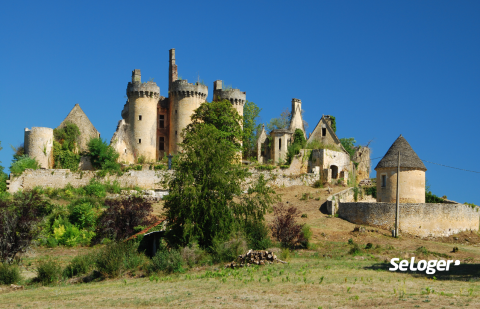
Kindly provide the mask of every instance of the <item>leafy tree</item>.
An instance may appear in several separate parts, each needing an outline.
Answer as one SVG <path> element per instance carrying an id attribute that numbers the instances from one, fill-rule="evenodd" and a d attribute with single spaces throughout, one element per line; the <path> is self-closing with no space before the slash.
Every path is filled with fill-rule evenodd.
<path id="1" fill-rule="evenodd" d="M 32 241 L 36 239 L 40 232 L 39 223 L 46 214 L 46 209 L 50 209 L 48 202 L 44 200 L 39 192 L 35 191 L 20 191 L 14 195 L 13 200 L 0 200 L 0 262 L 4 262 L 11 263 L 14 259 L 17 253 L 26 251 L 30 246 Z"/>
<path id="2" fill-rule="evenodd" d="M 63 168 L 70 169 L 74 171 L 78 169 L 80 160 L 80 156 L 77 152 L 78 137 L 80 136 L 80 131 L 77 125 L 69 122 L 67 122 L 63 128 L 54 129 L 54 139 L 53 152 L 54 156 L 55 168 Z"/>
<path id="3" fill-rule="evenodd" d="M 241 185 L 248 174 L 247 170 L 235 163 L 240 146 L 237 141 L 241 140 L 242 134 L 239 121 L 239 116 L 228 101 L 222 102 L 203 103 L 192 117 L 193 121 L 184 132 L 183 152 L 179 154 L 175 175 L 168 181 L 169 193 L 165 198 L 164 213 L 168 220 L 167 229 L 167 239 L 171 246 L 184 246 L 195 241 L 204 248 L 208 248 L 219 239 L 227 239 L 235 231 L 242 231 L 247 224 L 251 226 L 252 221 L 264 221 L 264 214 L 273 202 L 272 190 L 266 186 L 266 182 L 262 177 L 248 189 L 247 193 L 242 195 Z"/>
<path id="4" fill-rule="evenodd" d="M 107 142 L 99 137 L 100 138 L 93 138 L 89 141 L 88 146 L 89 151 L 88 154 L 90 156 L 93 167 L 104 170 L 120 170 L 120 165 L 117 161 L 119 155 L 112 146 L 108 145 Z"/>
<path id="5" fill-rule="evenodd" d="M 15 175 L 20 175 L 27 169 L 36 169 L 40 168 L 40 166 L 38 162 L 35 158 L 32 158 L 27 155 L 23 155 L 21 156 L 12 160 L 12 164 L 10 167 L 10 171 Z"/>
<path id="6" fill-rule="evenodd" d="M 254 102 L 246 101 L 243 111 L 243 154 L 244 158 L 248 158 L 252 156 L 255 148 L 256 137 L 256 133 L 259 129 L 261 125 L 257 123 L 257 119 L 259 118 L 259 114 L 261 110 Z"/>
<path id="7" fill-rule="evenodd" d="M 278 118 L 272 118 L 268 124 L 266 126 L 267 135 L 268 133 L 269 135 L 272 130 L 279 129 L 286 129 L 289 127 L 292 115 L 288 109 L 284 109 Z"/>
<path id="8" fill-rule="evenodd" d="M 288 207 L 281 203 L 278 205 L 273 207 L 274 211 L 274 218 L 271 227 L 272 232 L 272 236 L 276 238 L 280 242 L 283 247 L 289 248 L 293 248 L 300 243 L 305 242 L 305 238 L 303 232 L 303 225 L 296 222 L 296 218 L 300 216 L 300 211 L 294 206 L 290 206 Z"/>
<path id="9" fill-rule="evenodd" d="M 80 135 L 80 130 L 76 124 L 70 122 L 66 122 L 62 128 L 57 128 L 53 130 L 55 140 L 65 147 L 61 147 L 67 150 L 74 151 L 78 143 L 78 139 Z"/>
<path id="10" fill-rule="evenodd" d="M 8 179 L 8 175 L 4 172 L 4 167 L 0 165 L 0 193 L 5 192 L 6 190 L 6 180 Z M 4 149 L 1 146 L 1 140 L 0 142 L 0 150 Z M 1 164 L 1 160 L 0 162 Z"/>
<path id="11" fill-rule="evenodd" d="M 294 142 L 290 145 L 288 146 L 287 151 L 287 164 L 290 164 L 294 156 L 298 154 L 302 148 L 303 149 L 306 145 L 306 141 L 302 130 L 298 129 L 296 129 L 294 133 Z"/>
<path id="12" fill-rule="evenodd" d="M 356 141 L 354 138 L 341 138 L 340 141 L 345 150 L 349 153 L 350 157 L 352 160 L 355 153 L 355 148 L 354 143 L 355 145 Z"/>

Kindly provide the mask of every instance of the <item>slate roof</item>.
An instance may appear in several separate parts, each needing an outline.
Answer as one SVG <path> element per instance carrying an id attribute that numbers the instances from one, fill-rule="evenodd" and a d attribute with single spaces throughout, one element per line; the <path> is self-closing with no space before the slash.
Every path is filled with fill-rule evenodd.
<path id="1" fill-rule="evenodd" d="M 426 167 L 415 152 L 410 145 L 402 135 L 400 135 L 374 169 L 380 168 L 397 167 L 398 163 L 398 153 L 400 150 L 400 167 L 409 168 L 415 168 L 420 169 L 426 171 Z"/>

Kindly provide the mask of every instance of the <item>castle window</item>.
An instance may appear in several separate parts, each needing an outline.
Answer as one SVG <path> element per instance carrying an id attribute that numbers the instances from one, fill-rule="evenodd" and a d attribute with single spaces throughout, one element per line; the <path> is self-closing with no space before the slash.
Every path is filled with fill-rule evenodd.
<path id="1" fill-rule="evenodd" d="M 177 114 L 177 110 L 175 110 L 175 114 Z"/>
<path id="2" fill-rule="evenodd" d="M 279 150 L 281 150 L 281 138 L 279 138 Z"/>
<path id="3" fill-rule="evenodd" d="M 381 187 L 386 187 L 387 178 L 386 175 L 381 175 Z"/>
<path id="4" fill-rule="evenodd" d="M 141 122 L 142 118 L 142 115 L 139 115 L 138 117 L 138 121 L 139 119 Z"/>
<path id="5" fill-rule="evenodd" d="M 165 147 L 164 146 L 165 138 L 163 137 L 159 137 L 159 150 L 163 151 L 166 149 L 164 149 Z"/>
<path id="6" fill-rule="evenodd" d="M 322 128 L 322 136 L 326 136 L 326 128 Z"/>
<path id="7" fill-rule="evenodd" d="M 140 138 L 138 143 L 141 144 L 141 140 Z"/>
<path id="8" fill-rule="evenodd" d="M 125 148 L 124 152 L 127 153 L 127 149 Z"/>
<path id="9" fill-rule="evenodd" d="M 165 115 L 159 115 L 159 128 L 165 128 Z"/>
<path id="10" fill-rule="evenodd" d="M 175 131 L 175 136 L 177 136 L 177 131 Z"/>

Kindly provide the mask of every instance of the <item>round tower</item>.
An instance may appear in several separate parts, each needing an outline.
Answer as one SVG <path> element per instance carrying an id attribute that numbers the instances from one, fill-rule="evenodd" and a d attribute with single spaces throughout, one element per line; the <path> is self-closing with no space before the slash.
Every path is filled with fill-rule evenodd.
<path id="1" fill-rule="evenodd" d="M 49 169 L 53 167 L 53 129 L 44 127 L 33 127 L 30 131 L 27 127 L 25 130 L 24 140 L 25 154 L 32 158 L 36 159 L 39 163 L 41 168 Z"/>
<path id="2" fill-rule="evenodd" d="M 231 102 L 233 107 L 237 110 L 238 114 L 243 117 L 243 108 L 246 101 L 246 92 L 242 92 L 238 89 L 223 89 L 222 86 L 223 82 L 220 80 L 214 81 L 214 101 L 227 100 Z"/>
<path id="3" fill-rule="evenodd" d="M 132 82 L 129 82 L 126 91 L 128 99 L 128 122 L 130 125 L 130 134 L 132 142 L 133 154 L 136 161 L 140 157 L 144 157 L 147 162 L 156 161 L 157 156 L 156 141 L 157 119 L 157 106 L 160 95 L 160 89 L 155 82 L 151 81 L 144 83 L 141 82 L 141 74 L 139 69 L 132 72 Z"/>
<path id="4" fill-rule="evenodd" d="M 208 94 L 208 87 L 199 83 L 193 84 L 190 83 L 186 80 L 177 80 L 172 82 L 169 96 L 170 98 L 170 104 L 169 108 L 170 118 L 169 151 L 172 155 L 179 151 L 177 145 L 182 142 L 181 133 L 186 126 L 191 123 L 191 117 L 196 109 L 205 101 Z"/>

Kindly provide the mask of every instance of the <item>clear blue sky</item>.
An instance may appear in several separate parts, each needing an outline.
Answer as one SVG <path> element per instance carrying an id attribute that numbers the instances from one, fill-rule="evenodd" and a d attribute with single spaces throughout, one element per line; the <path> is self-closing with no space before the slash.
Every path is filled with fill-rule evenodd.
<path id="1" fill-rule="evenodd" d="M 0 153 L 1 164 L 8 168 L 13 153 L 9 145 L 17 146 L 23 142 L 24 128 L 34 126 L 57 127 L 75 104 L 79 103 L 101 135 L 109 141 L 115 131 L 125 100 L 125 91 L 133 69 L 141 69 L 143 81 L 154 79 L 160 87 L 162 95 L 167 96 L 168 49 L 175 48 L 180 77 L 194 83 L 200 77 L 209 87 L 210 101 L 214 79 L 222 79 L 226 83 L 247 92 L 247 98 L 262 108 L 262 121 L 267 122 L 291 106 L 291 98 L 298 98 L 302 100 L 310 132 L 324 113 L 337 118 L 337 136 L 353 137 L 363 146 L 371 140 L 372 158 L 382 157 L 400 133 L 406 138 L 422 160 L 480 172 L 478 135 L 479 131 L 480 71 L 480 1 L 244 1 L 235 3 L 228 1 L 82 1 L 74 4 L 70 1 L 6 1 L 0 12 L 1 39 L 0 44 L 0 140 L 4 149 Z M 479 203 L 480 174 L 462 171 L 425 163 L 427 179 L 434 193 L 461 202 Z M 377 162 L 376 158 L 372 163 L 372 178 Z"/>

